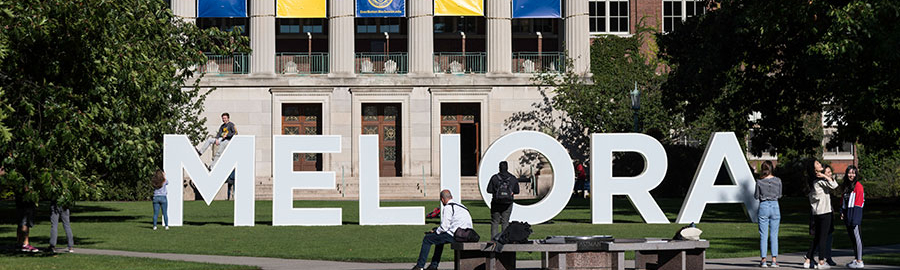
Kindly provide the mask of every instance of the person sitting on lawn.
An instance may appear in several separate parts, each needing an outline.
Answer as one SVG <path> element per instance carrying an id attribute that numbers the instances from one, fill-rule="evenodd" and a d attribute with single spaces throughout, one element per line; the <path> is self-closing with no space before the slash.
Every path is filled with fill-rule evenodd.
<path id="1" fill-rule="evenodd" d="M 452 196 L 450 191 L 445 189 L 440 192 L 440 200 L 442 204 L 441 217 L 441 222 L 439 227 L 425 233 L 417 263 L 411 270 L 423 270 L 431 245 L 435 245 L 435 249 L 431 263 L 427 269 L 432 270 L 437 270 L 443 250 L 444 244 L 455 242 L 454 235 L 457 229 L 464 228 L 473 228 L 473 224 L 471 216 L 466 207 L 452 200 Z"/>

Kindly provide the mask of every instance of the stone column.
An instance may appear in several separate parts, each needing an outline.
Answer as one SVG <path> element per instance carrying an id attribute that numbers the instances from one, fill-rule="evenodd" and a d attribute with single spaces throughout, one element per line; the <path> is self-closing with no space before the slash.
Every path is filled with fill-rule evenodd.
<path id="1" fill-rule="evenodd" d="M 511 45 L 511 0 L 486 0 L 487 4 L 487 14 L 486 18 L 487 28 L 487 63 L 488 75 L 511 75 L 512 50 Z"/>
<path id="2" fill-rule="evenodd" d="M 185 22 L 194 23 L 196 22 L 196 0 L 172 0 L 171 4 L 171 8 L 175 16 L 185 21 Z"/>
<path id="3" fill-rule="evenodd" d="M 433 56 L 434 52 L 433 45 L 434 40 L 433 33 L 433 5 L 431 1 L 415 0 L 409 2 L 409 28 L 409 72 L 412 76 L 421 77 L 433 76 Z"/>
<path id="4" fill-rule="evenodd" d="M 252 76 L 275 76 L 275 4 L 274 0 L 251 0 L 250 29 L 250 43 L 252 49 L 250 71 Z"/>
<path id="5" fill-rule="evenodd" d="M 573 71 L 579 74 L 588 74 L 590 71 L 590 47 L 589 16 L 588 1 L 582 0 L 565 0 L 565 46 L 568 53 L 567 57 L 573 61 Z"/>
<path id="6" fill-rule="evenodd" d="M 332 0 L 328 3 L 330 12 L 329 25 L 329 50 L 330 72 L 329 76 L 336 77 L 351 77 L 355 76 L 355 33 L 354 6 L 351 1 L 343 0 Z"/>

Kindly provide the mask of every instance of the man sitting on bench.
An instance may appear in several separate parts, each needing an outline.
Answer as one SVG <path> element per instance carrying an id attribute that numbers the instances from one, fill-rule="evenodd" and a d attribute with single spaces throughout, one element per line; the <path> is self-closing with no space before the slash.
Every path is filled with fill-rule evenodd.
<path id="1" fill-rule="evenodd" d="M 444 245 L 445 244 L 454 242 L 454 234 L 458 228 L 473 228 L 473 223 L 468 209 L 464 206 L 452 200 L 452 196 L 449 190 L 444 190 L 440 192 L 440 200 L 442 204 L 441 215 L 441 222 L 439 227 L 425 233 L 417 263 L 411 270 L 423 270 L 431 245 L 435 245 L 435 249 L 431 264 L 426 268 L 429 270 L 437 270 L 440 260 Z"/>

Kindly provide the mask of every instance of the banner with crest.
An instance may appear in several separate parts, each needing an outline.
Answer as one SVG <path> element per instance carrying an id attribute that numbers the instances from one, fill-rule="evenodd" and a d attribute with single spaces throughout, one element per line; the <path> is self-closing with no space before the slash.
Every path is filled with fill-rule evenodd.
<path id="1" fill-rule="evenodd" d="M 356 0 L 356 17 L 405 17 L 406 7 L 405 0 Z"/>

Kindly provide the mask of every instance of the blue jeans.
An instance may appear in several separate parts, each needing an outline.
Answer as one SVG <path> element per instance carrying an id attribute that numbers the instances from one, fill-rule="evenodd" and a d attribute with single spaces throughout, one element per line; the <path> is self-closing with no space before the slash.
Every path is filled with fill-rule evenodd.
<path id="1" fill-rule="evenodd" d="M 160 209 L 161 209 L 163 215 L 165 226 L 168 226 L 169 219 L 167 215 L 167 196 L 153 196 L 153 201 L 152 199 L 154 213 L 152 218 L 153 226 L 156 227 Z"/>
<path id="2" fill-rule="evenodd" d="M 760 203 L 758 214 L 758 222 L 760 238 L 760 250 L 761 258 L 766 258 L 768 244 L 771 242 L 771 252 L 773 257 L 778 257 L 778 234 L 781 218 L 779 205 L 777 201 L 764 201 Z"/>
<path id="3" fill-rule="evenodd" d="M 435 249 L 431 264 L 436 268 L 439 264 L 444 245 L 445 244 L 454 242 L 453 236 L 448 233 L 442 233 L 438 234 L 434 233 L 429 233 L 424 236 L 422 243 L 422 246 L 420 252 L 417 262 L 416 267 L 424 267 L 431 245 L 435 245 Z"/>

